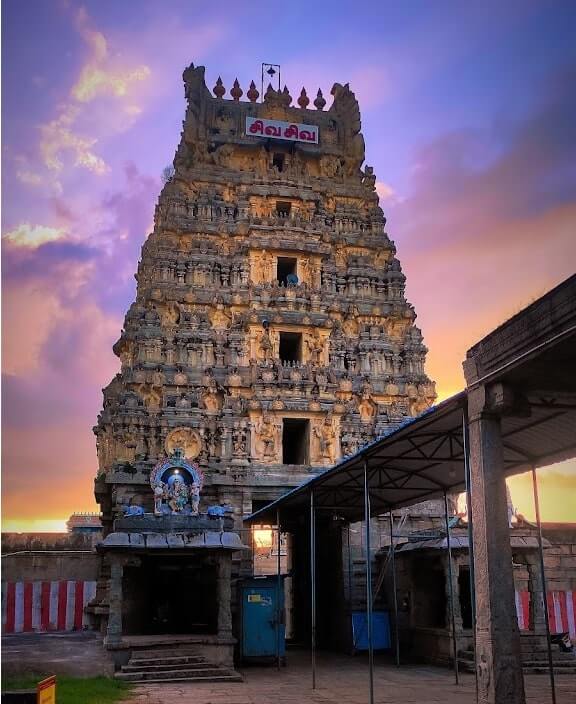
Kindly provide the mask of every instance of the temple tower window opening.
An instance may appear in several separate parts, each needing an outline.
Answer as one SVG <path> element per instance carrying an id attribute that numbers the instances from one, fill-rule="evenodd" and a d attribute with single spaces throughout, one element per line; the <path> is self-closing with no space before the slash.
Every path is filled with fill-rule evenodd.
<path id="1" fill-rule="evenodd" d="M 280 172 L 282 172 L 284 168 L 285 154 L 278 152 L 273 152 L 273 158 L 272 163 L 275 168 Z"/>
<path id="2" fill-rule="evenodd" d="M 294 257 L 285 257 L 279 256 L 277 259 L 277 280 L 279 284 L 286 286 L 292 281 L 287 277 L 296 276 L 297 274 L 297 268 L 298 260 Z"/>
<path id="3" fill-rule="evenodd" d="M 288 201 L 276 201 L 276 212 L 278 216 L 283 217 L 289 217 L 292 207 L 292 203 Z"/>
<path id="4" fill-rule="evenodd" d="M 284 363 L 302 362 L 302 333 L 286 332 L 280 332 L 279 337 L 280 341 L 279 346 L 279 354 L 280 360 Z"/>
<path id="5" fill-rule="evenodd" d="M 282 432 L 282 460 L 283 464 L 292 465 L 304 465 L 309 463 L 309 421 L 306 419 L 284 418 Z"/>

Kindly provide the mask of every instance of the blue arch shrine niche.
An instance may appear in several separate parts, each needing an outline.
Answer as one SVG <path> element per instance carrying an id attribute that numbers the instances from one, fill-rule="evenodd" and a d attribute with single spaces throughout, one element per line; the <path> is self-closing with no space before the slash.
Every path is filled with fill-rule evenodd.
<path id="1" fill-rule="evenodd" d="M 154 514 L 159 515 L 173 514 L 190 515 L 197 515 L 199 511 L 200 492 L 203 484 L 203 475 L 198 466 L 183 457 L 181 450 L 177 449 L 170 457 L 158 463 L 151 472 L 150 482 L 154 495 Z"/>

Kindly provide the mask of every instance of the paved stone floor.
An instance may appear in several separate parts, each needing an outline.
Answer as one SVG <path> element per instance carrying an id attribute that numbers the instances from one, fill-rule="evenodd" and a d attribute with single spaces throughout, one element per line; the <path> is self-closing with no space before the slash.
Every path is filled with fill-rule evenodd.
<path id="1" fill-rule="evenodd" d="M 253 667 L 243 669 L 244 682 L 231 684 L 197 684 L 175 683 L 138 685 L 129 700 L 129 704 L 188 704 L 327 704 L 333 702 L 340 704 L 366 704 L 368 700 L 368 674 L 366 660 L 358 655 L 354 658 L 335 655 L 321 655 L 318 660 L 317 689 L 312 692 L 308 655 L 297 651 L 288 655 L 288 665 L 279 672 L 273 667 Z M 443 668 L 420 666 L 404 666 L 397 668 L 389 662 L 377 658 L 375 672 L 375 703 L 380 704 L 423 704 L 441 702 L 445 704 L 475 704 L 475 684 L 473 675 L 463 673 L 460 686 L 455 686 L 453 673 Z M 533 675 L 526 677 L 527 700 L 528 704 L 547 704 L 551 701 L 549 681 L 546 676 Z M 576 677 L 557 676 L 557 704 L 573 704 L 576 700 Z"/>
<path id="2" fill-rule="evenodd" d="M 72 633 L 56 632 L 36 634 L 31 633 L 2 636 L 2 674 L 7 675 L 18 675 L 31 672 L 37 673 L 52 672 L 56 674 L 82 677 L 98 675 L 113 675 L 112 662 L 103 648 L 99 634 L 92 632 L 76 632 Z"/>
<path id="3" fill-rule="evenodd" d="M 176 683 L 137 685 L 126 704 L 327 704 L 335 701 L 341 704 L 366 704 L 368 700 L 368 674 L 365 656 L 348 657 L 331 654 L 318 654 L 317 690 L 311 691 L 309 654 L 301 651 L 288 651 L 287 665 L 279 673 L 273 665 L 241 669 L 245 682 L 226 684 L 196 684 Z M 24 634 L 2 637 L 2 669 L 5 674 L 45 671 L 80 676 L 111 673 L 111 665 L 95 633 L 61 634 Z M 461 685 L 455 686 L 452 672 L 442 668 L 419 666 L 404 666 L 398 668 L 377 654 L 375 666 L 375 701 L 379 704 L 412 704 L 416 703 L 475 704 L 475 683 L 472 675 L 463 673 Z M 525 678 L 528 704 L 551 704 L 548 676 L 533 675 Z M 557 680 L 557 704 L 574 704 L 576 700 L 576 676 L 558 675 Z"/>

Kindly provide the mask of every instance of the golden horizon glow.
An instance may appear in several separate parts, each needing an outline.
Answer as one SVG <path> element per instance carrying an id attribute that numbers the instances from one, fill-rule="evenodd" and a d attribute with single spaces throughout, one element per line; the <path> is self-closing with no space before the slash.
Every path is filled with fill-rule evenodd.
<path id="1" fill-rule="evenodd" d="M 2 533 L 10 532 L 19 533 L 67 533 L 67 528 L 66 523 L 67 519 L 12 519 L 2 520 Z"/>

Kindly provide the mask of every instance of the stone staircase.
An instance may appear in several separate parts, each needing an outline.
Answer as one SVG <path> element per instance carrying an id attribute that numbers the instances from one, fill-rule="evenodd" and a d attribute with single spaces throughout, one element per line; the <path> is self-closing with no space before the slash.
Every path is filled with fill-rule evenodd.
<path id="1" fill-rule="evenodd" d="M 522 636 L 521 640 L 522 656 L 524 674 L 548 674 L 548 657 L 545 638 L 534 636 L 530 638 Z M 576 650 L 572 652 L 562 652 L 557 645 L 552 645 L 553 666 L 555 674 L 563 674 L 576 675 Z M 465 650 L 460 650 L 458 654 L 459 671 L 474 673 L 474 655 L 473 648 Z"/>
<path id="2" fill-rule="evenodd" d="M 137 650 L 133 651 L 128 664 L 122 666 L 120 671 L 115 673 L 114 678 L 130 682 L 171 682 L 182 681 L 202 683 L 219 682 L 242 682 L 242 676 L 234 670 L 221 665 L 207 662 L 205 658 L 191 650 L 159 647 L 153 650 Z"/>

